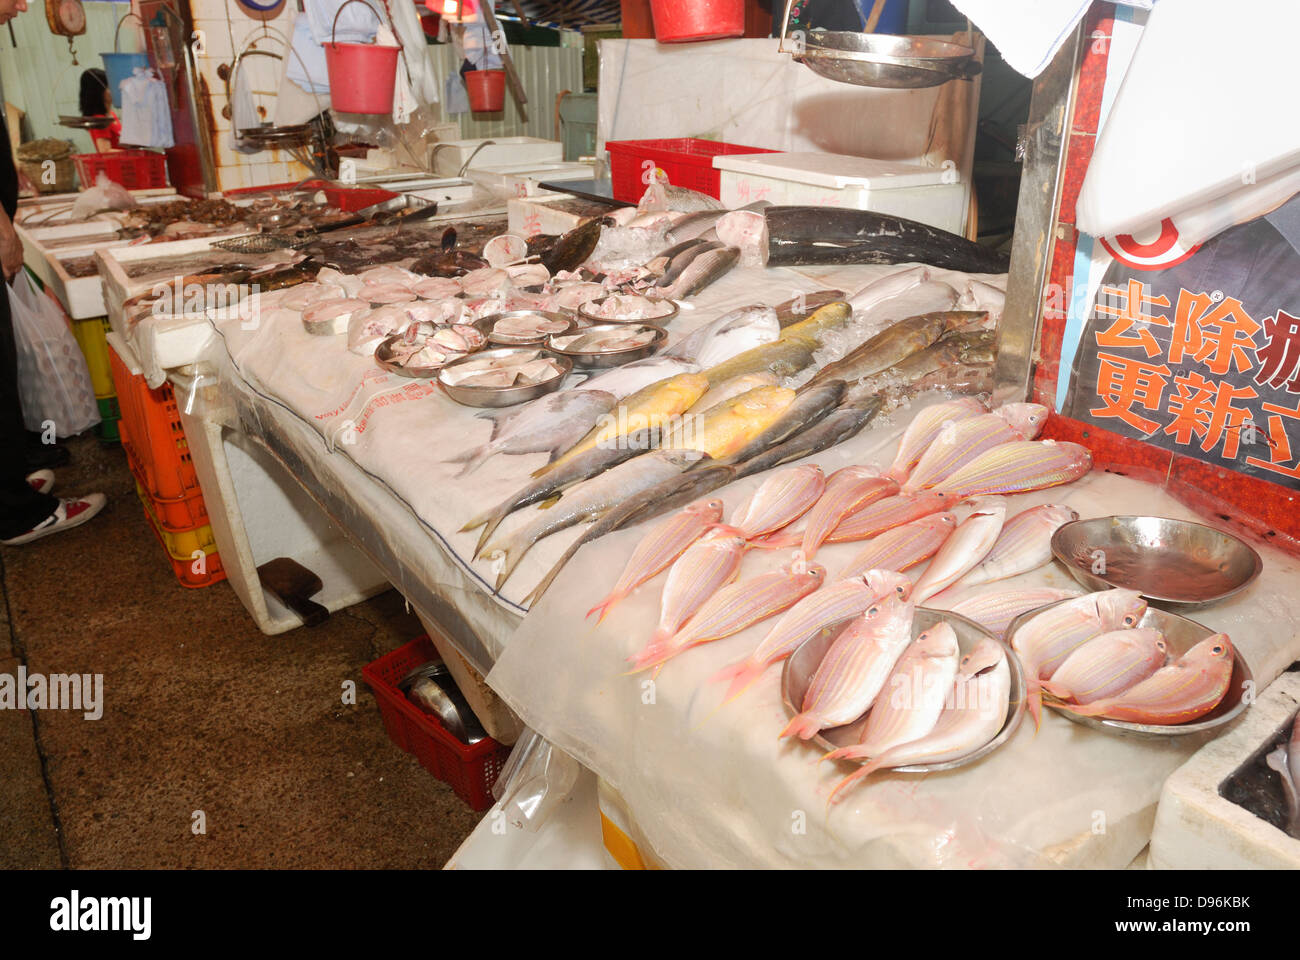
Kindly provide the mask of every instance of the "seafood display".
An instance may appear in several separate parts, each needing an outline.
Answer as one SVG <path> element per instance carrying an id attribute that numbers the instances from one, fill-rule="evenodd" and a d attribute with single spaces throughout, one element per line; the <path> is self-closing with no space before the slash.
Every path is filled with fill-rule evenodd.
<path id="1" fill-rule="evenodd" d="M 1289 728 L 1289 734 L 1266 758 L 1267 765 L 1279 775 L 1286 800 L 1288 819 L 1287 831 L 1293 837 L 1300 839 L 1300 714 L 1296 715 Z"/>
<path id="2" fill-rule="evenodd" d="M 568 331 L 573 325 L 570 319 L 559 315 L 539 312 L 517 311 L 504 314 L 497 318 L 489 318 L 491 323 L 489 336 L 495 343 L 522 345 L 541 342 L 549 336 Z"/>
<path id="3" fill-rule="evenodd" d="M 672 304 L 635 294 L 616 294 L 591 301 L 585 305 L 581 311 L 584 316 L 596 319 L 623 322 L 643 320 L 654 320 L 672 316 L 676 311 Z"/>
<path id="4" fill-rule="evenodd" d="M 563 374 L 566 370 L 552 358 L 543 355 L 542 350 L 518 353 L 503 357 L 468 358 L 442 371 L 440 378 L 443 383 L 452 386 L 505 388 L 534 385 Z"/>

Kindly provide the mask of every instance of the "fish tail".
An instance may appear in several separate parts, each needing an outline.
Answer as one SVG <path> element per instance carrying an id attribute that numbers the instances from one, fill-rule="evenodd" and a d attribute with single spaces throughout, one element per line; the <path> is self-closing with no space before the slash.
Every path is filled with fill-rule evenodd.
<path id="1" fill-rule="evenodd" d="M 796 715 L 779 735 L 778 739 L 796 735 L 799 739 L 806 740 L 810 739 L 818 733 L 822 727 L 820 719 L 810 712 L 806 711 Z"/>
<path id="2" fill-rule="evenodd" d="M 522 543 L 515 539 L 511 539 L 500 545 L 493 544 L 488 546 L 485 551 L 486 555 L 500 554 L 500 562 L 493 592 L 498 595 L 502 587 L 511 575 L 530 545 Z"/>
<path id="3" fill-rule="evenodd" d="M 1046 681 L 1039 681 L 1039 686 L 1041 690 L 1046 692 L 1060 701 L 1065 701 L 1072 700 L 1074 696 L 1073 692 L 1063 685 L 1054 683 L 1053 681 L 1048 680 Z"/>
<path id="4" fill-rule="evenodd" d="M 847 759 L 852 759 L 865 756 L 862 746 L 859 744 L 849 746 L 841 747 L 828 752 L 818 759 L 818 764 L 826 760 Z"/>
<path id="5" fill-rule="evenodd" d="M 1035 678 L 1030 678 L 1027 683 L 1027 705 L 1034 722 L 1036 733 L 1041 725 L 1042 703 L 1042 694 L 1041 681 Z"/>
<path id="6" fill-rule="evenodd" d="M 909 472 L 906 467 L 895 464 L 882 474 L 883 477 L 890 479 L 902 486 L 907 479 Z"/>
<path id="7" fill-rule="evenodd" d="M 747 659 L 722 669 L 709 679 L 713 682 L 731 681 L 722 703 L 727 703 L 734 699 L 742 693 L 758 679 L 766 669 L 767 664 L 757 664 Z"/>
<path id="8" fill-rule="evenodd" d="M 488 459 L 495 453 L 486 446 L 472 453 L 473 455 L 463 460 L 458 458 L 450 462 L 464 462 L 465 466 L 455 475 L 456 479 L 462 478 L 476 470 Z"/>
<path id="9" fill-rule="evenodd" d="M 482 523 L 483 528 L 476 545 L 474 556 L 476 558 L 483 554 L 488 541 L 507 514 L 498 510 L 489 515 Z"/>
<path id="10" fill-rule="evenodd" d="M 865 764 L 856 771 L 839 782 L 828 797 L 828 806 L 838 802 L 836 798 L 841 792 L 880 769 L 880 764 L 878 760 Z"/>
<path id="11" fill-rule="evenodd" d="M 633 674 L 654 667 L 659 667 L 678 652 L 669 646 L 671 635 L 657 629 L 649 643 L 640 652 L 629 659 L 633 667 L 626 673 Z"/>
<path id="12" fill-rule="evenodd" d="M 586 618 L 590 618 L 595 613 L 600 612 L 597 618 L 596 625 L 600 624 L 609 611 L 615 605 L 627 596 L 627 591 L 613 591 L 603 600 L 591 608 L 586 614 Z"/>
<path id="13" fill-rule="evenodd" d="M 521 605 L 531 608 L 546 592 L 565 565 L 567 560 L 562 558 L 533 589 L 521 602 Z"/>

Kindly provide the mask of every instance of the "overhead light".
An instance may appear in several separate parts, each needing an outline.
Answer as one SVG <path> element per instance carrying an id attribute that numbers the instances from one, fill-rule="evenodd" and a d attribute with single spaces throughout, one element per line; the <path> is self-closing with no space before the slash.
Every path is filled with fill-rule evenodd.
<path id="1" fill-rule="evenodd" d="M 477 19 L 477 6 L 478 0 L 425 0 L 426 5 L 429 10 L 450 22 L 465 22 Z"/>

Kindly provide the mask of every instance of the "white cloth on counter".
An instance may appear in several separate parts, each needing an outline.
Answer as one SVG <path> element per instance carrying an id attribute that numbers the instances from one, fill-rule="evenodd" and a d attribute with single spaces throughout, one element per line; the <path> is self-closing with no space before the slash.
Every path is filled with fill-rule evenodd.
<path id="1" fill-rule="evenodd" d="M 1008 65 L 1025 76 L 1034 78 L 1043 71 L 1082 19 L 1091 5 L 1092 0 L 952 0 L 954 6 L 986 34 Z M 1156 0 L 1115 0 L 1120 4 L 1145 10 L 1151 10 Z M 1220 16 L 1228 16 L 1220 5 Z"/>
<path id="2" fill-rule="evenodd" d="M 1300 31 L 1300 4 L 1279 4 L 1269 0 L 1243 0 L 1227 12 L 1219 0 L 1183 0 L 1160 4 L 1152 11 L 1112 106 L 1099 133 L 1076 206 L 1078 228 L 1096 237 L 1143 232 L 1158 234 L 1162 219 L 1172 218 L 1185 249 L 1232 225 L 1266 213 L 1300 189 L 1300 114 L 1293 107 L 1279 108 L 1275 98 L 1292 87 L 1292 40 Z M 1204 44 L 1209 23 L 1213 23 L 1213 71 L 1187 52 Z"/>
<path id="3" fill-rule="evenodd" d="M 170 108 L 165 83 L 155 75 L 152 68 L 135 68 L 132 75 L 123 79 L 119 85 L 122 105 L 118 113 L 122 126 L 120 137 L 120 144 L 153 149 L 166 149 L 174 145 Z"/>

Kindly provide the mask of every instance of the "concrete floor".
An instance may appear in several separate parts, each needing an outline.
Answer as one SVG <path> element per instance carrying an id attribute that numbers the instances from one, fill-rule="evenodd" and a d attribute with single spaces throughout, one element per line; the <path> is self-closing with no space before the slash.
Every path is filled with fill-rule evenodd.
<path id="1" fill-rule="evenodd" d="M 68 495 L 100 490 L 110 498 L 106 510 L 88 524 L 20 548 L 0 548 L 0 672 L 104 674 L 103 717 L 92 721 L 70 712 L 0 710 L 0 868 L 441 868 L 480 817 L 386 737 L 374 698 L 361 678 L 361 667 L 423 632 L 394 591 L 335 614 L 322 626 L 270 637 L 261 635 L 227 583 L 196 590 L 180 587 L 143 514 L 122 451 L 86 436 L 69 441 L 73 463 L 57 471 L 56 493 Z M 341 703 L 343 681 L 356 681 L 356 705 Z M 194 833 L 195 811 L 203 811 L 207 833 Z"/>

